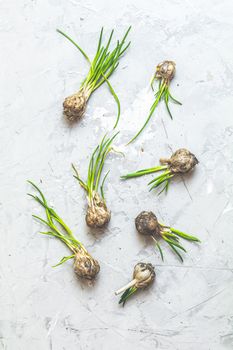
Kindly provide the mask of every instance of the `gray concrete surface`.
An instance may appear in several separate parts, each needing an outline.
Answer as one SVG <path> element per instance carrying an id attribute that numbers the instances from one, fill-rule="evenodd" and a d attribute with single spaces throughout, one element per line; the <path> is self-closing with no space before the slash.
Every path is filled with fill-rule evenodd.
<path id="1" fill-rule="evenodd" d="M 0 348 L 6 350 L 103 350 L 152 350 L 224 350 L 233 348 L 233 228 L 233 114 L 233 54 L 232 47 L 233 25 L 232 21 L 233 5 L 232 1 L 134 0 L 69 0 L 25 1 L 0 1 L 1 16 L 0 20 L 1 68 L 0 73 L 1 105 L 0 132 L 0 184 L 1 188 L 0 207 Z M 87 64 L 75 48 L 55 31 L 57 27 L 72 35 L 89 54 L 93 55 L 99 30 L 103 24 L 107 33 L 114 27 L 119 38 L 130 23 L 133 29 L 129 36 L 133 44 L 111 80 L 121 100 L 122 112 L 119 128 L 121 132 L 115 144 L 125 152 L 125 158 L 112 154 L 107 160 L 105 169 L 112 169 L 106 185 L 107 204 L 112 211 L 112 220 L 107 229 L 100 232 L 93 232 L 85 226 L 86 196 L 72 176 L 70 164 L 74 161 L 84 178 L 90 153 L 105 132 L 111 129 L 116 115 L 116 105 L 105 85 L 91 99 L 84 119 L 71 129 L 62 118 L 62 102 L 64 97 L 77 90 L 87 71 Z M 42 214 L 42 209 L 25 195 L 31 188 L 26 183 L 27 178 L 39 183 L 51 202 L 80 239 L 100 262 L 101 272 L 94 286 L 81 284 L 74 275 L 71 261 L 55 269 L 50 267 L 68 252 L 61 243 L 38 234 L 42 227 L 30 217 L 32 213 Z M 188 147 L 201 161 L 192 176 L 175 181 L 167 196 L 159 196 L 148 192 L 146 184 L 150 176 L 123 183 L 118 177 L 127 171 L 155 165 L 161 157 L 180 147 Z M 166 262 L 162 263 L 153 243 L 138 236 L 134 227 L 134 218 L 142 210 L 153 210 L 162 221 L 200 237 L 202 241 L 200 247 L 185 242 L 188 251 L 183 264 L 164 246 Z M 152 98 L 148 83 L 156 64 L 165 59 L 171 59 L 177 62 L 177 74 L 171 86 L 174 95 L 184 103 L 182 107 L 172 105 L 174 120 L 169 119 L 162 103 L 139 141 L 128 147 L 124 146 L 147 115 Z M 124 308 L 120 307 L 114 291 L 130 280 L 134 264 L 141 260 L 155 264 L 157 276 L 156 281 L 150 289 L 134 296 Z"/>

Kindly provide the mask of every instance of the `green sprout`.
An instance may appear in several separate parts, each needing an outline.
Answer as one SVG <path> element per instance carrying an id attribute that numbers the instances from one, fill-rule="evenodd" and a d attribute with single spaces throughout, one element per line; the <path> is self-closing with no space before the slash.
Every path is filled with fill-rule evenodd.
<path id="1" fill-rule="evenodd" d="M 114 130 L 117 127 L 120 116 L 120 102 L 118 97 L 109 81 L 109 78 L 118 67 L 120 59 L 130 45 L 130 42 L 126 44 L 125 42 L 131 27 L 129 27 L 121 41 L 118 40 L 115 46 L 112 50 L 109 49 L 113 36 L 114 30 L 111 31 L 107 44 L 103 45 L 103 27 L 101 30 L 98 42 L 96 53 L 92 61 L 80 46 L 66 34 L 60 30 L 56 30 L 70 41 L 82 54 L 88 62 L 90 66 L 89 72 L 83 81 L 78 92 L 66 98 L 63 104 L 65 116 L 72 122 L 82 117 L 86 109 L 87 102 L 93 92 L 99 88 L 102 84 L 106 82 L 116 102 L 118 111 L 117 118 L 114 126 Z"/>
<path id="2" fill-rule="evenodd" d="M 82 188 L 86 191 L 88 200 L 88 205 L 86 217 L 86 222 L 88 226 L 93 227 L 102 227 L 107 224 L 110 220 L 111 214 L 107 207 L 104 192 L 104 185 L 109 172 L 107 172 L 101 182 L 101 177 L 104 165 L 106 158 L 110 152 L 114 149 L 112 145 L 113 140 L 115 139 L 119 132 L 112 137 L 107 139 L 106 134 L 99 145 L 95 149 L 91 156 L 89 164 L 87 177 L 87 181 L 85 182 L 81 179 L 78 172 L 73 164 L 72 165 L 73 169 L 75 173 L 74 177 L 77 179 Z"/>
<path id="3" fill-rule="evenodd" d="M 90 280 L 93 280 L 99 272 L 100 268 L 98 261 L 93 258 L 87 251 L 83 244 L 75 237 L 70 229 L 56 212 L 54 209 L 49 206 L 45 197 L 41 190 L 32 181 L 28 181 L 38 193 L 40 195 L 27 194 L 31 197 L 43 207 L 46 215 L 46 220 L 36 215 L 31 215 L 42 223 L 50 229 L 45 232 L 39 232 L 42 234 L 55 237 L 61 241 L 69 248 L 73 255 L 66 256 L 61 259 L 59 263 L 53 266 L 54 267 L 58 266 L 62 264 L 71 259 L 74 259 L 74 270 L 77 275 L 82 278 Z"/>
<path id="4" fill-rule="evenodd" d="M 180 244 L 180 238 L 184 239 L 188 241 L 197 242 L 201 242 L 197 237 L 189 235 L 172 227 L 166 226 L 158 222 L 157 218 L 153 212 L 142 211 L 136 218 L 135 221 L 135 225 L 138 232 L 139 233 L 146 236 L 150 236 L 154 240 L 156 248 L 158 248 L 162 261 L 164 257 L 162 249 L 158 240 L 161 239 L 165 241 L 179 258 L 183 263 L 183 258 L 180 252 L 187 252 L 185 248 Z"/>
<path id="5" fill-rule="evenodd" d="M 167 193 L 169 185 L 171 180 L 175 175 L 187 173 L 194 169 L 194 168 L 198 163 L 198 161 L 194 154 L 187 150 L 182 148 L 173 153 L 169 159 L 163 158 L 159 160 L 162 165 L 150 168 L 139 170 L 120 177 L 124 180 L 134 178 L 158 172 L 162 172 L 163 173 L 156 177 L 147 184 L 150 186 L 150 191 L 158 188 L 162 186 L 162 190 L 158 193 L 160 194 L 165 191 Z"/>
<path id="6" fill-rule="evenodd" d="M 170 100 L 176 104 L 183 105 L 171 95 L 170 90 L 170 83 L 173 78 L 175 74 L 175 63 L 172 61 L 165 61 L 156 66 L 156 72 L 151 81 L 151 87 L 154 92 L 154 89 L 153 85 L 155 80 L 159 80 L 159 85 L 158 89 L 155 93 L 154 95 L 155 99 L 150 109 L 149 115 L 148 116 L 145 122 L 141 128 L 137 133 L 128 143 L 129 144 L 135 140 L 142 132 L 145 128 L 149 122 L 156 108 L 161 100 L 164 100 L 167 111 L 171 119 L 173 119 L 169 106 L 169 102 Z"/>

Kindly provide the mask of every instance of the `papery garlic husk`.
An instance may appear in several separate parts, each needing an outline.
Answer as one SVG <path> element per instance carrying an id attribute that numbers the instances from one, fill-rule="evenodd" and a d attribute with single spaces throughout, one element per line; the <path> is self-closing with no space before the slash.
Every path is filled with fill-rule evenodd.
<path id="1" fill-rule="evenodd" d="M 170 169 L 172 173 L 186 173 L 192 170 L 198 163 L 198 161 L 194 154 L 192 154 L 189 150 L 183 148 L 178 150 L 169 158 L 171 159 L 160 159 L 161 164 L 168 164 L 169 168 Z"/>
<path id="2" fill-rule="evenodd" d="M 141 262 L 134 266 L 134 268 L 133 279 L 136 280 L 135 285 L 136 288 L 145 288 L 147 287 L 154 281 L 155 277 L 155 271 L 153 265 L 149 263 L 143 263 Z"/>
<path id="3" fill-rule="evenodd" d="M 75 254 L 74 261 L 74 270 L 77 275 L 82 278 L 90 280 L 93 280 L 99 272 L 100 268 L 98 261 L 93 258 L 87 251 L 83 249 L 79 249 Z"/>
<path id="4" fill-rule="evenodd" d="M 175 62 L 166 60 L 157 65 L 156 69 L 155 78 L 158 79 L 163 79 L 168 82 L 172 80 L 175 74 L 176 66 Z"/>
<path id="5" fill-rule="evenodd" d="M 63 103 L 63 108 L 64 114 L 69 121 L 73 122 L 81 118 L 85 112 L 87 103 L 89 97 L 89 93 L 86 90 L 82 89 L 80 91 L 66 98 L 65 99 Z"/>
<path id="6" fill-rule="evenodd" d="M 95 192 L 92 199 L 92 202 L 88 204 L 87 212 L 86 217 L 86 222 L 89 227 L 100 228 L 104 226 L 109 222 L 111 217 L 111 213 L 108 209 L 104 201 L 97 192 Z"/>
<path id="7" fill-rule="evenodd" d="M 153 212 L 149 211 L 143 211 L 136 217 L 135 221 L 135 225 L 137 230 L 140 234 L 147 235 L 159 235 L 161 229 L 158 221 L 157 218 Z"/>

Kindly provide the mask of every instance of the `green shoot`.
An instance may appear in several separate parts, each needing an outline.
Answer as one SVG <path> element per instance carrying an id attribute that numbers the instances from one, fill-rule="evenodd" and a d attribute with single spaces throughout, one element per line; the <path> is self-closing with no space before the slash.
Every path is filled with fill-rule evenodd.
<path id="1" fill-rule="evenodd" d="M 65 257 L 63 257 L 58 264 L 57 264 L 52 267 L 56 267 L 64 263 L 70 259 L 73 259 L 75 256 L 75 254 Z"/>
<path id="2" fill-rule="evenodd" d="M 202 242 L 196 237 L 188 235 L 185 233 L 173 228 L 170 228 L 171 231 L 176 235 L 184 239 L 191 241 L 198 242 Z"/>
<path id="3" fill-rule="evenodd" d="M 137 289 L 134 285 L 133 287 L 131 287 L 125 290 L 125 291 L 122 295 L 119 301 L 119 305 L 120 304 L 122 303 L 123 307 L 124 306 L 128 298 L 137 291 Z"/>
<path id="4" fill-rule="evenodd" d="M 182 238 L 189 241 L 198 242 L 199 244 L 200 240 L 197 237 L 189 235 L 185 233 L 170 227 L 165 226 L 161 224 L 160 225 L 160 229 L 161 227 L 160 234 L 161 238 L 169 245 L 182 262 L 183 262 L 183 260 L 182 255 L 181 255 L 179 250 L 180 250 L 186 253 L 186 249 L 182 246 L 180 242 L 180 238 Z M 160 250 L 158 246 L 159 252 Z"/>
<path id="5" fill-rule="evenodd" d="M 124 180 L 132 178 L 138 177 L 149 174 L 163 170 L 167 169 L 167 166 L 159 166 L 152 168 L 144 169 L 131 173 L 130 173 L 126 175 L 121 176 L 121 179 L 125 179 Z"/>
<path id="6" fill-rule="evenodd" d="M 162 186 L 162 190 L 157 194 L 160 194 L 165 191 L 167 193 L 170 181 L 174 176 L 171 171 L 168 167 L 167 165 L 163 165 L 155 167 L 141 170 L 134 172 L 121 176 L 121 179 L 125 180 L 142 176 L 162 171 L 162 174 L 159 175 L 149 182 L 148 184 L 150 187 L 149 191 L 156 189 Z"/>
<path id="7" fill-rule="evenodd" d="M 163 98 L 165 89 L 165 85 L 163 84 L 159 89 L 159 90 L 155 95 L 155 100 L 150 109 L 149 115 L 148 116 L 145 122 L 141 128 L 136 134 L 127 144 L 128 145 L 134 141 L 142 132 L 145 128 L 149 122 L 157 106 L 161 100 Z"/>
<path id="8" fill-rule="evenodd" d="M 88 173 L 86 183 L 81 179 L 78 172 L 72 163 L 72 167 L 75 173 L 74 176 L 78 181 L 81 187 L 83 187 L 87 193 L 90 204 L 93 200 L 93 198 L 96 193 L 99 193 L 99 186 L 100 188 L 100 195 L 105 202 L 104 191 L 104 184 L 108 174 L 109 174 L 109 171 L 107 172 L 102 181 L 101 186 L 100 183 L 101 177 L 105 161 L 107 156 L 112 150 L 112 143 L 114 139 L 115 139 L 119 132 L 112 137 L 108 139 L 106 135 L 105 135 L 100 143 L 95 149 L 91 156 L 88 169 Z"/>
<path id="9" fill-rule="evenodd" d="M 151 236 L 153 239 L 155 243 L 155 247 L 157 247 L 159 251 L 162 261 L 164 261 L 164 257 L 163 252 L 160 245 L 157 240 L 156 240 L 154 236 Z"/>

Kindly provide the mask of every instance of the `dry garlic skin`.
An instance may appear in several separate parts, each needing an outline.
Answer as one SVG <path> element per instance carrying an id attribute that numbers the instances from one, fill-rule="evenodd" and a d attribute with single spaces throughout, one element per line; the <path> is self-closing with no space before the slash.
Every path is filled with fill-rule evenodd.
<path id="1" fill-rule="evenodd" d="M 140 234 L 147 235 L 152 235 L 158 232 L 159 234 L 159 224 L 157 218 L 153 212 L 142 211 L 136 218 L 135 221 L 135 225 L 137 230 Z"/>
<path id="2" fill-rule="evenodd" d="M 173 173 L 186 173 L 194 169 L 194 168 L 198 163 L 198 161 L 194 154 L 192 153 L 188 150 L 184 148 L 180 149 L 178 149 L 171 157 L 168 163 L 169 165 L 169 167 Z"/>
<path id="3" fill-rule="evenodd" d="M 77 275 L 82 278 L 88 279 L 89 280 L 93 280 L 99 272 L 100 268 L 98 261 L 91 257 L 86 251 L 80 250 L 75 254 L 74 263 L 74 270 Z"/>
<path id="4" fill-rule="evenodd" d="M 155 277 L 155 271 L 153 265 L 149 263 L 139 263 L 134 267 L 133 279 L 137 279 L 136 280 L 135 286 L 138 288 L 145 288 L 147 287 L 154 281 Z"/>
<path id="5" fill-rule="evenodd" d="M 103 227 L 107 224 L 109 223 L 111 217 L 111 213 L 108 209 L 104 200 L 100 197 L 98 193 L 95 193 L 93 199 L 92 204 L 88 204 L 88 206 L 86 216 L 86 222 L 89 227 L 99 228 Z"/>
<path id="6" fill-rule="evenodd" d="M 65 99 L 63 103 L 63 109 L 64 114 L 70 122 L 73 122 L 81 118 L 85 112 L 88 98 L 87 93 L 86 95 L 82 89 L 81 91 L 66 98 Z"/>
<path id="7" fill-rule="evenodd" d="M 155 75 L 156 79 L 163 79 L 167 81 L 171 81 L 173 78 L 175 74 L 176 69 L 176 65 L 175 62 L 171 61 L 164 61 L 159 64 L 158 64 L 156 68 L 156 72 Z"/>

